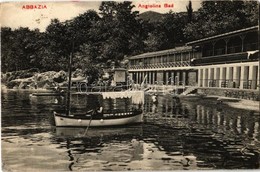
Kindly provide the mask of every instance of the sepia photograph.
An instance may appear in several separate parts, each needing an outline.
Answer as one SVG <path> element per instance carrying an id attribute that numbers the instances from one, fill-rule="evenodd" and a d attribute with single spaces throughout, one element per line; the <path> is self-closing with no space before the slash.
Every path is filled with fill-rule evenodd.
<path id="1" fill-rule="evenodd" d="M 194 171 L 211 170 L 251 170 L 260 169 L 260 47 L 260 2 L 256 0 L 179 0 L 91 1 L 38 1 L 3 1 L 0 8 L 1 34 L 1 171 L 6 172 L 106 171 L 175 171 L 190 170 Z"/>

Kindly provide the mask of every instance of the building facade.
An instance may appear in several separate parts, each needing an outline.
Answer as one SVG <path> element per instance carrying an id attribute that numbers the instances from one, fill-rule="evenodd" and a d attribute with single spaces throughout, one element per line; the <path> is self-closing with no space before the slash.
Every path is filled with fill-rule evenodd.
<path id="1" fill-rule="evenodd" d="M 198 71 L 198 87 L 216 87 L 225 88 L 248 89 L 259 89 L 259 69 L 258 46 L 258 26 L 252 27 L 235 31 L 206 38 L 187 43 L 187 45 L 191 46 L 196 51 L 200 53 L 200 56 L 193 57 L 192 61 L 194 65 Z"/>
<path id="2" fill-rule="evenodd" d="M 129 68 L 128 70 L 130 77 L 135 83 L 140 84 L 144 82 L 150 84 L 176 85 L 189 86 L 196 86 L 202 88 L 212 87 L 213 88 L 226 88 L 254 90 L 259 89 L 259 76 L 258 39 L 258 26 L 248 28 L 235 31 L 189 42 L 185 46 L 167 50 L 141 54 L 129 58 Z"/>
<path id="3" fill-rule="evenodd" d="M 135 56 L 129 58 L 129 66 L 128 70 L 130 77 L 134 82 L 138 84 L 145 83 L 150 84 L 173 85 L 191 85 L 195 86 L 197 83 L 197 70 L 191 66 L 192 48 L 189 46 L 182 46 L 184 47 L 179 47 L 172 49 L 161 51 L 146 53 Z"/>

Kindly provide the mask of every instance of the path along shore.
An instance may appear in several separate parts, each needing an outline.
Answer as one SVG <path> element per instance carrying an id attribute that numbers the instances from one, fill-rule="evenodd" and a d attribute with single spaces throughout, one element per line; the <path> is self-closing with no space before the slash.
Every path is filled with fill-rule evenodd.
<path id="1" fill-rule="evenodd" d="M 206 96 L 206 98 L 216 98 L 218 102 L 220 102 L 226 104 L 231 107 L 239 109 L 243 109 L 248 110 L 257 111 L 260 116 L 260 102 L 258 101 L 249 100 L 234 98 L 227 97 L 215 96 Z"/>
<path id="2" fill-rule="evenodd" d="M 241 100 L 238 102 L 226 102 L 226 104 L 234 108 L 243 109 L 249 110 L 258 111 L 259 116 L 260 114 L 260 103 L 259 101 L 245 100 L 241 99 L 243 100 Z"/>

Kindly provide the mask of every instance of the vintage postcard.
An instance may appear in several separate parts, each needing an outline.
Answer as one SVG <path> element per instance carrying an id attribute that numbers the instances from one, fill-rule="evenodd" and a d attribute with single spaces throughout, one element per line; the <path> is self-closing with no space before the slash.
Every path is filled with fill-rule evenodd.
<path id="1" fill-rule="evenodd" d="M 142 171 L 208 170 L 260 169 L 260 104 L 259 33 L 259 1 L 247 1 L 158 0 L 110 1 L 5 1 L 1 4 L 1 171 L 51 172 L 62 171 Z"/>

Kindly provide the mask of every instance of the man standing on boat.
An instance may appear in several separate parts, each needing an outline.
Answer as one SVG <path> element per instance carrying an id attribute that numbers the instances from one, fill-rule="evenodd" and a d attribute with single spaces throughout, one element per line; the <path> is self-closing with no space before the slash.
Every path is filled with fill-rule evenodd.
<path id="1" fill-rule="evenodd" d="M 56 85 L 54 88 L 55 93 L 59 94 L 55 100 L 55 104 L 57 104 L 61 103 L 64 99 L 64 90 L 61 89 L 59 85 Z"/>
<path id="2" fill-rule="evenodd" d="M 88 83 L 89 77 L 90 76 L 86 75 L 86 79 L 85 80 L 86 86 L 88 86 Z"/>

